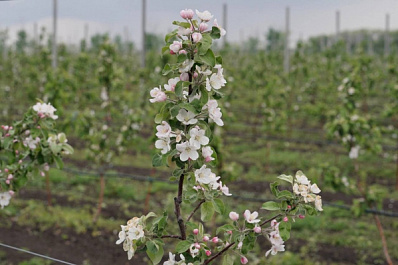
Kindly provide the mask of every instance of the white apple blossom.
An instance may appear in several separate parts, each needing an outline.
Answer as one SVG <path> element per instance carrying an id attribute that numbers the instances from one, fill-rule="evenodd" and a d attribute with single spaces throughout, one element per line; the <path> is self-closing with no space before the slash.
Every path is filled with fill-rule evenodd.
<path id="1" fill-rule="evenodd" d="M 170 251 L 169 254 L 169 260 L 166 261 L 162 264 L 165 265 L 175 265 L 176 261 L 175 260 L 175 254 L 172 254 Z"/>
<path id="2" fill-rule="evenodd" d="M 45 117 L 49 117 L 55 120 L 58 119 L 58 116 L 53 114 L 57 110 L 50 104 L 52 103 L 37 103 L 33 106 L 33 110 L 37 112 L 39 115 L 43 115 Z"/>
<path id="3" fill-rule="evenodd" d="M 304 172 L 298 171 L 296 174 L 296 180 L 298 184 L 309 185 L 310 183 L 310 182 L 307 177 L 302 173 Z"/>
<path id="4" fill-rule="evenodd" d="M 11 196 L 10 192 L 2 192 L 4 193 L 0 193 L 0 205 L 2 209 L 9 204 L 11 197 Z"/>
<path id="5" fill-rule="evenodd" d="M 285 251 L 285 246 L 283 245 L 272 245 L 271 249 L 267 251 L 265 255 L 267 257 L 270 253 L 271 255 L 275 255 L 279 252 Z"/>
<path id="6" fill-rule="evenodd" d="M 179 51 L 182 47 L 182 42 L 178 41 L 173 41 L 173 42 L 169 47 L 170 50 L 175 53 L 178 53 Z"/>
<path id="7" fill-rule="evenodd" d="M 224 184 L 223 186 L 221 180 L 219 183 L 220 191 L 226 196 L 231 196 L 233 195 L 229 192 L 229 188 Z"/>
<path id="8" fill-rule="evenodd" d="M 126 232 L 127 230 L 128 232 L 128 227 L 126 226 L 121 225 L 121 230 L 118 235 L 119 237 L 119 238 L 116 242 L 116 244 L 120 244 L 125 241 L 126 237 L 127 237 Z"/>
<path id="9" fill-rule="evenodd" d="M 174 78 L 172 78 L 168 80 L 168 84 L 165 84 L 164 87 L 166 91 L 174 91 L 175 89 L 176 84 L 180 81 L 180 78 L 178 77 Z"/>
<path id="10" fill-rule="evenodd" d="M 199 253 L 199 249 L 196 248 L 195 244 L 192 244 L 189 249 L 191 255 L 194 259 Z"/>
<path id="11" fill-rule="evenodd" d="M 199 74 L 203 74 L 201 75 L 207 76 L 212 74 L 212 71 L 208 69 L 207 70 L 205 66 L 203 66 L 203 68 L 197 65 L 196 64 L 196 68 L 195 68 L 198 73 Z"/>
<path id="12" fill-rule="evenodd" d="M 223 76 L 215 73 L 213 73 L 210 78 L 209 83 L 211 87 L 218 90 L 219 89 L 224 86 L 225 86 L 226 82 L 226 81 Z"/>
<path id="13" fill-rule="evenodd" d="M 214 121 L 218 126 L 223 126 L 224 124 L 224 123 L 221 118 L 222 117 L 222 113 L 220 108 L 212 108 L 210 109 L 209 110 L 209 116 L 210 120 Z"/>
<path id="14" fill-rule="evenodd" d="M 40 139 L 41 138 L 37 137 L 34 139 L 33 140 L 32 136 L 30 136 L 26 138 L 25 139 L 23 142 L 24 146 L 28 147 L 32 150 L 36 149 L 38 144 L 40 143 Z"/>
<path id="15" fill-rule="evenodd" d="M 239 214 L 235 212 L 230 212 L 229 214 L 229 218 L 233 221 L 237 221 L 239 218 Z"/>
<path id="16" fill-rule="evenodd" d="M 171 128 L 169 124 L 165 121 L 162 121 L 161 125 L 156 126 L 157 131 L 156 136 L 160 138 L 165 138 L 170 137 L 171 132 Z"/>
<path id="17" fill-rule="evenodd" d="M 322 203 L 321 196 L 319 196 L 319 195 L 315 197 L 315 208 L 319 211 L 323 211 L 322 207 Z"/>
<path id="18" fill-rule="evenodd" d="M 194 146 L 190 145 L 190 144 L 188 141 L 180 144 L 178 144 L 176 145 L 176 149 L 180 152 L 180 157 L 181 161 L 186 161 L 189 159 L 193 160 L 197 160 L 199 156 L 197 150 L 199 149 Z"/>
<path id="19" fill-rule="evenodd" d="M 178 30 L 177 34 L 181 36 L 187 36 L 192 33 L 192 30 L 189 28 L 185 28 L 180 26 L 178 29 Z"/>
<path id="20" fill-rule="evenodd" d="M 196 181 L 201 184 L 209 184 L 216 181 L 217 179 L 216 175 L 210 171 L 212 170 L 208 168 L 204 165 L 199 169 L 195 170 L 195 173 L 194 171 Z"/>
<path id="21" fill-rule="evenodd" d="M 321 191 L 317 185 L 318 184 L 312 184 L 310 189 L 312 193 L 317 194 L 321 192 Z"/>
<path id="22" fill-rule="evenodd" d="M 205 146 L 207 147 L 202 147 L 202 155 L 207 163 L 208 162 L 209 162 L 215 159 L 215 158 L 212 157 L 213 151 L 211 147 L 209 146 Z"/>
<path id="23" fill-rule="evenodd" d="M 218 19 L 214 19 L 214 23 L 213 21 L 215 27 L 218 27 L 220 29 L 220 33 L 221 37 L 226 35 L 226 30 L 220 26 L 218 25 L 217 20 Z"/>
<path id="24" fill-rule="evenodd" d="M 206 22 L 211 20 L 213 17 L 210 12 L 206 10 L 207 11 L 199 12 L 197 9 L 196 12 L 197 15 L 201 20 Z"/>
<path id="25" fill-rule="evenodd" d="M 194 61 L 192 60 L 187 59 L 180 65 L 179 69 L 180 73 L 187 73 L 192 67 L 194 63 Z M 186 80 L 189 81 L 189 80 L 190 79 Z"/>
<path id="26" fill-rule="evenodd" d="M 192 41 L 195 43 L 201 42 L 200 41 L 202 38 L 202 34 L 197 32 L 196 32 L 192 34 Z"/>
<path id="27" fill-rule="evenodd" d="M 143 227 L 140 225 L 129 228 L 128 234 L 128 238 L 131 240 L 137 240 L 145 236 L 144 235 Z"/>
<path id="28" fill-rule="evenodd" d="M 191 129 L 189 133 L 190 135 L 190 144 L 194 146 L 198 149 L 200 149 L 201 145 L 206 145 L 209 143 L 209 139 L 206 135 L 205 137 L 205 130 L 203 130 L 198 127 L 195 127 Z"/>
<path id="29" fill-rule="evenodd" d="M 151 97 L 153 97 L 153 99 L 148 100 L 152 103 L 158 102 L 162 102 L 166 100 L 167 98 L 167 96 L 163 91 L 162 92 L 160 86 L 159 88 L 155 87 L 150 92 Z"/>
<path id="30" fill-rule="evenodd" d="M 157 149 L 161 149 L 161 153 L 164 154 L 165 154 L 171 150 L 170 143 L 170 138 L 161 138 L 155 142 L 155 146 Z"/>
<path id="31" fill-rule="evenodd" d="M 349 158 L 352 159 L 357 159 L 359 155 L 360 146 L 355 146 L 351 148 L 349 154 Z"/>
<path id="32" fill-rule="evenodd" d="M 195 118 L 195 114 L 193 112 L 185 110 L 186 109 L 180 109 L 178 115 L 176 116 L 177 120 L 178 120 L 184 124 L 185 125 L 187 125 L 196 124 L 198 120 Z"/>
<path id="33" fill-rule="evenodd" d="M 260 219 L 255 219 L 258 217 L 258 213 L 259 212 L 255 211 L 252 213 L 248 210 L 247 209 L 244 213 L 245 220 L 249 223 L 256 223 L 260 222 Z"/>

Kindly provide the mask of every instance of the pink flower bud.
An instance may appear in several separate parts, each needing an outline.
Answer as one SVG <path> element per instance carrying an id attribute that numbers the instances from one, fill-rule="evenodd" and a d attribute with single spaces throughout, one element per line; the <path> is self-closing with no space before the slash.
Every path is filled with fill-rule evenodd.
<path id="1" fill-rule="evenodd" d="M 213 243 L 218 243 L 219 241 L 218 237 L 213 237 L 212 240 Z"/>
<path id="2" fill-rule="evenodd" d="M 211 255 L 211 251 L 210 250 L 206 250 L 205 254 L 206 252 L 206 256 L 210 256 Z"/>
<path id="3" fill-rule="evenodd" d="M 7 179 L 12 180 L 13 179 L 13 175 L 11 174 L 9 174 L 7 178 Z"/>
<path id="4" fill-rule="evenodd" d="M 185 50 L 181 50 L 180 49 L 179 54 L 187 54 L 187 51 Z"/>
<path id="5" fill-rule="evenodd" d="M 189 9 L 184 9 L 186 10 L 181 10 L 180 12 L 180 16 L 184 19 L 192 19 L 194 15 L 194 14 L 193 10 Z"/>
<path id="6" fill-rule="evenodd" d="M 194 229 L 193 232 L 195 235 L 198 235 L 199 231 L 198 229 Z"/>
<path id="7" fill-rule="evenodd" d="M 230 211 L 229 216 L 232 221 L 237 221 L 239 218 L 239 214 L 235 212 L 231 212 Z"/>
<path id="8" fill-rule="evenodd" d="M 209 241 L 209 237 L 208 236 L 204 236 L 203 239 L 204 242 L 208 242 Z"/>
<path id="9" fill-rule="evenodd" d="M 174 55 L 176 53 L 172 50 L 169 51 L 171 55 Z"/>
<path id="10" fill-rule="evenodd" d="M 300 219 L 304 219 L 305 217 L 305 216 L 300 214 L 299 217 Z"/>
<path id="11" fill-rule="evenodd" d="M 11 125 L 9 129 L 12 130 L 13 129 L 13 125 L 12 127 Z"/>
<path id="12" fill-rule="evenodd" d="M 288 220 L 288 217 L 285 216 L 283 219 L 284 222 L 288 222 L 289 218 Z"/>
<path id="13" fill-rule="evenodd" d="M 21 163 L 24 161 L 20 160 L 18 162 L 19 164 L 23 164 Z"/>
<path id="14" fill-rule="evenodd" d="M 203 22 L 201 24 L 200 22 L 199 28 L 200 32 L 206 31 L 208 28 L 208 24 L 207 24 Z"/>
<path id="15" fill-rule="evenodd" d="M 237 250 L 238 248 L 240 250 L 242 248 L 243 244 L 243 243 L 244 242 L 240 241 L 237 246 Z"/>
<path id="16" fill-rule="evenodd" d="M 9 171 L 6 167 L 4 170 L 7 174 Z"/>
<path id="17" fill-rule="evenodd" d="M 41 170 L 40 174 L 43 178 L 45 175 L 46 174 L 42 171 Z"/>
<path id="18" fill-rule="evenodd" d="M 42 126 L 37 126 L 37 129 L 40 129 L 41 127 Z"/>
<path id="19" fill-rule="evenodd" d="M 8 133 L 4 135 L 6 136 L 4 137 L 9 137 L 11 135 Z"/>
<path id="20" fill-rule="evenodd" d="M 259 234 L 260 232 L 261 234 L 261 227 L 257 226 L 253 228 L 253 230 L 254 232 Z"/>
<path id="21" fill-rule="evenodd" d="M 242 264 L 247 264 L 248 263 L 248 259 L 246 257 L 242 256 L 240 261 L 241 261 Z"/>
<path id="22" fill-rule="evenodd" d="M 9 190 L 9 194 L 12 196 L 16 193 L 12 190 Z"/>
<path id="23" fill-rule="evenodd" d="M 232 235 L 233 232 L 230 230 L 226 232 L 229 234 Z"/>
<path id="24" fill-rule="evenodd" d="M 212 161 L 211 156 L 209 156 L 205 158 L 205 162 L 207 162 L 207 163 L 211 161 Z"/>
<path id="25" fill-rule="evenodd" d="M 5 182 L 7 182 L 5 183 L 9 185 L 10 184 L 10 180 L 8 178 Z"/>
<path id="26" fill-rule="evenodd" d="M 287 207 L 287 209 L 291 210 L 289 209 L 293 208 L 289 205 Z"/>
<path id="27" fill-rule="evenodd" d="M 180 76 L 180 80 L 183 81 L 189 81 L 189 74 L 187 73 L 182 73 Z"/>
<path id="28" fill-rule="evenodd" d="M 197 32 L 196 32 L 192 34 L 192 39 L 194 43 L 195 43 L 199 42 L 202 38 L 202 34 Z"/>
<path id="29" fill-rule="evenodd" d="M 15 153 L 18 154 L 20 152 L 17 150 L 15 150 Z"/>
<path id="30" fill-rule="evenodd" d="M 193 78 L 197 78 L 198 77 L 198 73 L 196 72 L 194 72 L 193 77 Z"/>
<path id="31" fill-rule="evenodd" d="M 199 243 L 194 243 L 194 245 L 196 249 L 200 249 L 201 247 Z"/>

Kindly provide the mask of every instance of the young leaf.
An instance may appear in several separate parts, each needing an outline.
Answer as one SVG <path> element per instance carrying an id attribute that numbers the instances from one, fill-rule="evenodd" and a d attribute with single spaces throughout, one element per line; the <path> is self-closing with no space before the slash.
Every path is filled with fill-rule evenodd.
<path id="1" fill-rule="evenodd" d="M 287 175 L 283 174 L 277 177 L 277 178 L 288 182 L 292 184 L 293 184 L 293 177 L 291 175 Z"/>
<path id="2" fill-rule="evenodd" d="M 175 249 L 177 253 L 183 253 L 189 249 L 192 243 L 192 242 L 185 240 L 183 241 L 178 242 L 177 246 L 176 244 L 176 249 Z"/>
<path id="3" fill-rule="evenodd" d="M 225 212 L 225 207 L 224 203 L 221 199 L 217 198 L 212 201 L 214 208 L 216 212 L 223 215 Z"/>
<path id="4" fill-rule="evenodd" d="M 263 209 L 271 211 L 280 210 L 280 204 L 276 202 L 272 201 L 267 201 L 269 202 L 265 202 L 262 206 L 262 210 Z"/>
<path id="5" fill-rule="evenodd" d="M 216 62 L 215 56 L 212 50 L 210 49 L 203 55 L 199 55 L 200 59 L 205 63 L 210 66 L 214 67 Z"/>
<path id="6" fill-rule="evenodd" d="M 153 264 L 158 264 L 161 260 L 163 256 L 164 252 L 163 247 L 162 245 L 158 245 L 153 242 L 155 241 L 148 241 L 146 244 L 147 249 L 146 252 L 148 256 L 151 260 Z"/>
<path id="7" fill-rule="evenodd" d="M 206 202 L 202 204 L 200 208 L 201 208 L 201 219 L 203 222 L 207 222 L 210 221 L 213 215 L 215 210 L 213 205 L 212 202 Z"/>
<path id="8" fill-rule="evenodd" d="M 153 167 L 158 167 L 163 165 L 162 157 L 163 156 L 159 154 L 155 154 L 152 159 L 152 163 Z"/>
<path id="9" fill-rule="evenodd" d="M 290 238 L 291 224 L 290 222 L 280 222 L 279 225 L 279 232 L 281 236 L 281 238 L 285 241 L 286 241 Z"/>

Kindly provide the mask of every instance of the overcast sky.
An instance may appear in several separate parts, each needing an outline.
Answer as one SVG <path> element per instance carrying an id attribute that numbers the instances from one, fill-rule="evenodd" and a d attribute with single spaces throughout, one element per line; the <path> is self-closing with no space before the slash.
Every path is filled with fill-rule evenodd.
<path id="1" fill-rule="evenodd" d="M 228 8 L 227 35 L 228 40 L 237 42 L 244 38 L 257 36 L 264 41 L 264 34 L 270 26 L 279 29 L 284 29 L 284 17 L 286 5 L 290 7 L 291 19 L 291 39 L 293 43 L 300 38 L 305 39 L 316 34 L 335 33 L 335 16 L 336 10 L 340 10 L 341 16 L 341 30 L 347 30 L 364 28 L 375 29 L 385 29 L 385 13 L 390 13 L 390 25 L 391 30 L 398 29 L 398 0 L 225 0 L 221 1 L 215 0 L 147 0 L 147 31 L 162 34 L 173 28 L 171 21 L 179 19 L 179 10 L 186 8 L 208 10 L 214 14 L 220 25 L 222 21 L 222 6 L 225 2 Z M 84 25 L 89 24 L 89 34 L 109 31 L 112 35 L 119 34 L 125 36 L 125 28 L 127 27 L 130 40 L 138 44 L 141 40 L 141 18 L 142 0 L 58 0 L 59 32 L 59 40 L 66 42 L 78 42 L 84 35 Z M 15 39 L 15 35 L 18 30 L 24 28 L 28 33 L 33 35 L 33 23 L 38 23 L 39 27 L 46 26 L 50 32 L 52 28 L 52 0 L 26 0 L 4 1 L 0 0 L 0 29 L 9 28 L 11 41 Z"/>

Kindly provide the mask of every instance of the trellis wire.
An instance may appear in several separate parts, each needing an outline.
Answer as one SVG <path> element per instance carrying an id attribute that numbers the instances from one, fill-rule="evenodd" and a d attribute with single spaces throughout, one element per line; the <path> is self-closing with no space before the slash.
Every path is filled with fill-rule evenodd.
<path id="1" fill-rule="evenodd" d="M 64 264 L 71 265 L 76 265 L 76 264 L 61 260 L 44 255 L 30 251 L 19 248 L 12 246 L 6 244 L 0 243 L 0 246 L 11 249 L 21 252 L 22 252 L 39 257 L 53 261 Z"/>

